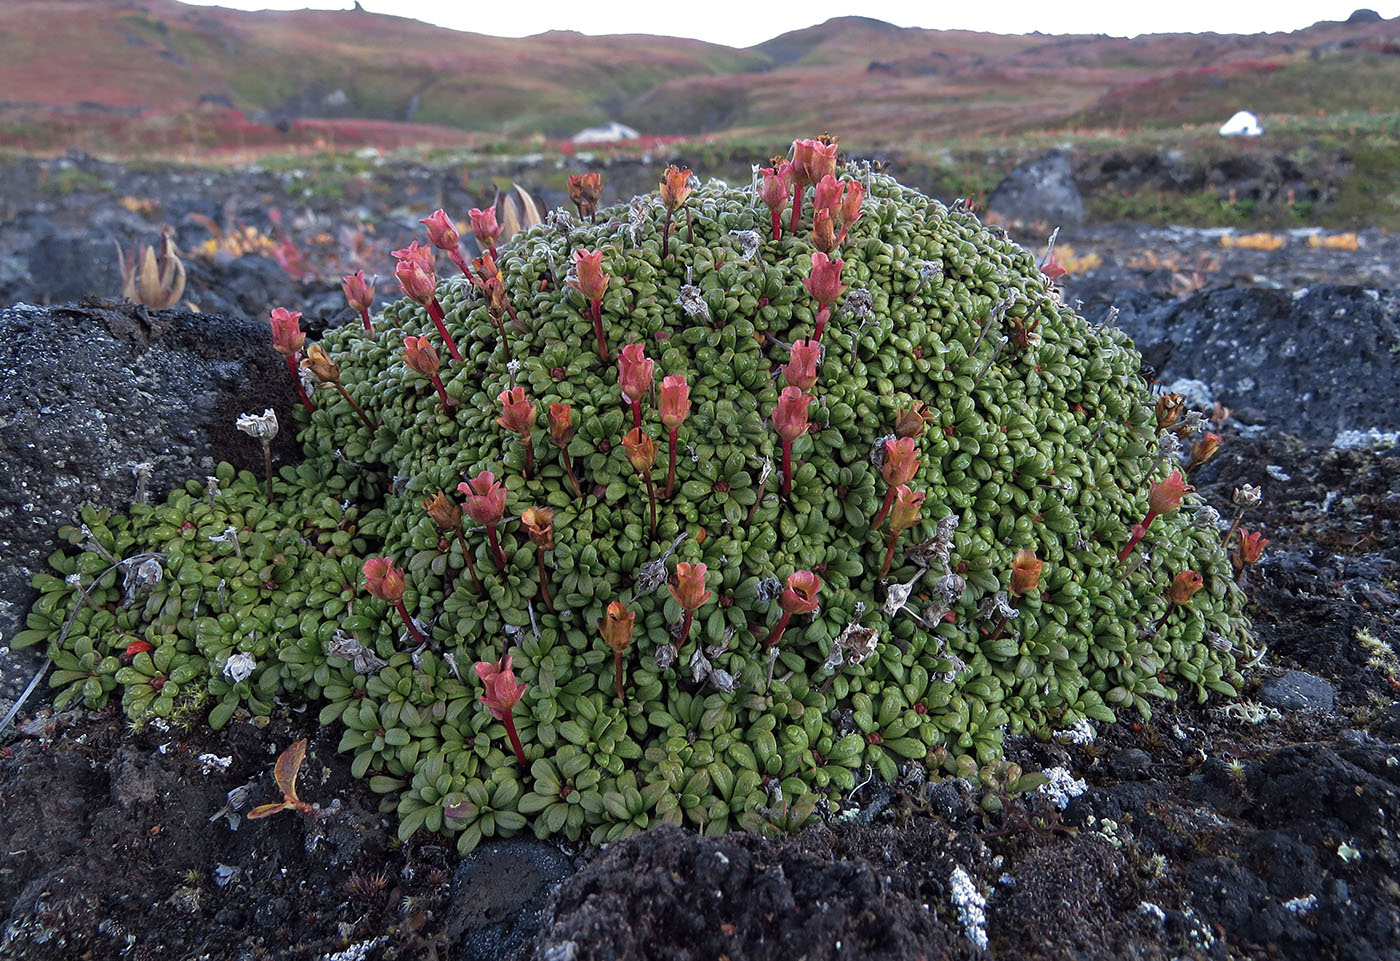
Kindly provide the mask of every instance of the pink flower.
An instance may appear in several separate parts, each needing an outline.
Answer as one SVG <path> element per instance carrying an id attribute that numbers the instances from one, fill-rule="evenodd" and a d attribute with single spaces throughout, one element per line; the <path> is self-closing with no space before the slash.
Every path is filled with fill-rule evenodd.
<path id="1" fill-rule="evenodd" d="M 405 260 L 417 263 L 424 273 L 435 274 L 435 258 L 431 246 L 423 245 L 415 241 L 411 243 L 409 247 L 392 251 L 392 256 L 397 260 L 401 261 Z"/>
<path id="2" fill-rule="evenodd" d="M 304 333 L 300 331 L 299 321 L 303 314 L 278 307 L 272 310 L 270 319 L 274 347 L 280 352 L 289 357 L 294 356 L 301 348 L 306 338 Z"/>
<path id="3" fill-rule="evenodd" d="M 442 209 L 438 209 L 430 217 L 418 221 L 426 226 L 431 245 L 450 253 L 456 253 L 460 240 L 459 232 L 450 217 Z"/>
<path id="4" fill-rule="evenodd" d="M 629 344 L 621 349 L 618 359 L 618 381 L 620 390 L 627 401 L 635 405 L 649 392 L 654 380 L 654 362 L 645 357 L 643 344 Z"/>
<path id="5" fill-rule="evenodd" d="M 610 276 L 601 269 L 603 250 L 589 251 L 578 249 L 573 253 L 578 280 L 569 282 L 591 301 L 601 300 L 609 286 Z"/>
<path id="6" fill-rule="evenodd" d="M 499 523 L 504 513 L 507 491 L 496 479 L 490 470 L 481 472 L 470 481 L 459 484 L 458 491 L 466 496 L 465 511 L 476 523 L 491 526 Z"/>
<path id="7" fill-rule="evenodd" d="M 660 391 L 659 403 L 660 415 L 664 425 L 673 430 L 678 428 L 685 420 L 690 413 L 691 405 L 689 397 L 690 388 L 684 375 L 669 375 L 664 378 Z"/>
<path id="8" fill-rule="evenodd" d="M 812 265 L 809 277 L 803 280 L 804 285 L 821 307 L 828 309 L 847 288 L 841 281 L 841 275 L 844 264 L 844 260 L 827 258 L 827 254 L 817 251 L 810 256 Z"/>
<path id="9" fill-rule="evenodd" d="M 425 306 L 435 302 L 436 274 L 424 270 L 420 261 L 413 259 L 402 259 L 396 265 L 395 274 L 403 291 L 408 297 Z"/>
<path id="10" fill-rule="evenodd" d="M 493 249 L 497 246 L 502 229 L 497 220 L 495 208 L 490 206 L 485 211 L 473 208 L 469 212 L 473 233 L 481 250 L 488 250 Z"/>
<path id="11" fill-rule="evenodd" d="M 396 602 L 402 599 L 406 585 L 404 572 L 394 567 L 392 559 L 387 557 L 368 558 L 364 563 L 363 572 L 366 582 L 366 589 L 371 595 L 386 601 Z"/>
<path id="12" fill-rule="evenodd" d="M 512 656 L 507 655 L 501 662 L 476 662 L 474 666 L 478 675 L 485 685 L 485 692 L 477 699 L 486 706 L 496 720 L 505 720 L 511 713 L 515 704 L 519 701 L 526 689 L 526 685 L 517 681 L 513 673 L 512 664 Z"/>
<path id="13" fill-rule="evenodd" d="M 358 310 L 367 310 L 373 305 L 374 295 L 374 289 L 367 283 L 363 270 L 359 270 L 354 274 L 342 277 L 342 289 L 349 305 Z"/>
<path id="14" fill-rule="evenodd" d="M 808 428 L 808 410 L 813 398 L 794 386 L 788 386 L 781 392 L 778 403 L 773 412 L 772 417 L 775 430 L 785 442 L 790 443 L 803 434 Z"/>
<path id="15" fill-rule="evenodd" d="M 789 359 L 783 370 L 786 385 L 804 392 L 810 392 L 818 379 L 817 365 L 820 357 L 820 345 L 814 340 L 803 340 L 795 342 L 792 346 Z"/>

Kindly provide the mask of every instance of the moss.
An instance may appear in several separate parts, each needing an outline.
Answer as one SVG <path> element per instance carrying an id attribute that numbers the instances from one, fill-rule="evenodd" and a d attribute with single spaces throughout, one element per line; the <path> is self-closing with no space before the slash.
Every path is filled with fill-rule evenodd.
<path id="1" fill-rule="evenodd" d="M 216 726 L 242 711 L 266 715 L 277 701 L 310 702 L 344 732 L 341 747 L 401 819 L 401 837 L 422 829 L 454 832 L 460 849 L 524 829 L 606 841 L 667 821 L 711 831 L 794 829 L 824 800 L 838 807 L 865 772 L 893 780 L 909 765 L 1015 792 L 1036 782 L 1001 758 L 1006 732 L 1042 735 L 1086 717 L 1109 723 L 1124 708 L 1148 715 L 1150 700 L 1234 694 L 1241 680 L 1229 645 L 1205 643 L 1208 631 L 1250 649 L 1242 597 L 1215 534 L 1192 527 L 1185 510 L 1160 517 L 1130 565 L 1116 559 L 1163 468 L 1140 358 L 1120 331 L 1091 326 L 1056 300 L 1027 251 L 883 175 L 861 172 L 871 192 L 841 251 L 848 293 L 828 329 L 807 432 L 794 441 L 791 497 L 781 497 L 780 442 L 770 423 L 789 342 L 813 336 L 815 305 L 802 282 L 814 264 L 808 234 L 769 239 L 750 257 L 740 232 L 771 229 L 753 193 L 713 183 L 694 192 L 664 251 L 657 199 L 601 212 L 593 224 L 537 226 L 504 250 L 503 280 L 520 322 L 504 326 L 512 364 L 482 297 L 459 279 L 439 281 L 438 295 L 465 359 L 441 370 L 453 413 L 403 364 L 403 336 L 438 334 L 421 307 L 405 300 L 384 310 L 371 337 L 356 326 L 330 331 L 323 341 L 350 392 L 378 423 L 372 432 L 330 391 L 301 427 L 307 462 L 282 476 L 269 507 L 256 478 L 221 468 L 217 493 L 193 482 L 164 505 L 121 516 L 91 512 L 65 535 L 78 552 L 56 554 L 21 644 L 49 643 L 62 702 L 119 700 L 132 717 L 174 712 L 181 691 L 208 690 Z M 676 487 L 650 537 L 647 499 L 620 440 L 632 421 L 619 393 L 617 365 L 598 359 L 589 304 L 564 278 L 574 251 L 599 249 L 610 280 L 600 310 L 609 350 L 640 343 L 662 376 L 686 375 L 693 409 L 680 428 Z M 878 574 L 890 535 L 872 524 L 886 491 L 875 462 L 900 413 L 922 400 L 930 407 L 911 487 L 926 496 L 922 516 L 898 543 L 889 579 Z M 504 566 L 496 565 L 480 528 L 446 537 L 422 509 L 424 500 L 486 469 L 505 481 Z M 531 766 L 517 768 L 503 726 L 481 702 L 472 664 L 509 653 L 527 692 L 512 713 Z M 413 652 L 393 608 L 361 590 L 361 564 L 388 554 L 408 573 L 404 604 L 433 641 Z M 761 643 L 781 614 L 777 585 L 802 569 L 819 574 L 818 609 L 794 617 L 771 658 Z M 689 637 L 676 638 L 683 611 L 661 585 L 681 562 L 707 565 L 709 592 Z M 524 445 L 499 425 L 499 395 L 514 384 L 536 404 L 535 473 L 526 478 Z M 1044 571 L 1003 630 L 983 607 L 1010 585 L 1013 557 L 1033 549 Z M 597 630 L 609 602 L 624 602 L 637 618 L 618 699 L 612 655 Z M 578 433 L 567 447 L 582 490 L 576 495 L 542 424 L 548 404 L 570 403 Z M 553 507 L 554 543 L 543 566 L 515 520 L 527 506 Z M 1173 575 L 1189 566 L 1207 587 L 1154 634 Z M 158 553 L 163 578 L 129 590 L 109 558 Z M 851 626 L 876 632 L 871 656 L 832 667 L 836 638 Z M 654 401 L 642 401 L 643 430 L 666 452 L 667 436 Z M 685 283 L 709 313 L 703 322 L 677 306 Z M 882 611 L 897 583 L 914 586 L 907 609 Z M 224 674 L 235 650 L 256 662 L 247 678 Z M 464 548 L 471 552 L 485 595 L 465 573 Z M 677 667 L 656 655 L 678 642 Z M 557 612 L 539 593 L 543 569 Z"/>

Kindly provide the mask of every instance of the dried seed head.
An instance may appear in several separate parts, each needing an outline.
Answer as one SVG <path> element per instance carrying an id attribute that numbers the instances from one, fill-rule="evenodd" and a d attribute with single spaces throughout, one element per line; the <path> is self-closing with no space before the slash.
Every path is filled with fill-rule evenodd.
<path id="1" fill-rule="evenodd" d="M 247 413 L 239 414 L 235 422 L 236 428 L 250 436 L 268 443 L 275 438 L 278 432 L 278 422 L 274 411 L 268 407 L 261 416 Z"/>

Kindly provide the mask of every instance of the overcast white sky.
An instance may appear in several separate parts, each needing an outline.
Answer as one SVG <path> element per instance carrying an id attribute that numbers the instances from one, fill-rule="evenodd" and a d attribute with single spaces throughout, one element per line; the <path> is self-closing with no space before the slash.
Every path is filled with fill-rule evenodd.
<path id="1" fill-rule="evenodd" d="M 858 4 L 828 0 L 700 0 L 693 2 L 650 0 L 623 5 L 599 0 L 485 0 L 414 0 L 361 0 L 368 11 L 416 18 L 451 28 L 501 36 L 525 36 L 560 28 L 591 34 L 644 33 L 691 37 L 738 47 L 754 45 L 782 33 L 819 23 L 831 17 L 858 14 L 905 26 L 1012 33 L 1103 33 L 1122 36 L 1167 32 L 1253 33 L 1296 30 L 1322 19 L 1344 20 L 1358 7 L 1373 9 L 1386 19 L 1400 15 L 1400 0 L 1306 0 L 1171 0 L 1161 3 L 1085 0 L 991 0 L 987 2 L 947 2 L 904 0 Z M 245 9 L 349 9 L 353 0 L 184 0 L 193 3 Z"/>

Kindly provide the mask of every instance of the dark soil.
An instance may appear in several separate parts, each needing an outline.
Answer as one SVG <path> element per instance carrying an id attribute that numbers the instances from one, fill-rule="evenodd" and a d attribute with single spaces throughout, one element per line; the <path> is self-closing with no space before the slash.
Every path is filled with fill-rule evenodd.
<path id="1" fill-rule="evenodd" d="M 1243 520 L 1271 542 L 1247 581 L 1258 638 L 1269 649 L 1239 701 L 1159 705 L 1148 723 L 1125 718 L 1088 744 L 1012 742 L 1008 754 L 1028 769 L 1065 768 L 1088 785 L 1062 812 L 1041 797 L 1013 798 L 992 815 L 961 782 L 861 786 L 855 818 L 828 821 L 792 838 L 703 837 L 661 829 L 599 850 L 519 840 L 485 847 L 466 860 L 433 835 L 396 843 L 393 821 L 309 711 L 288 711 L 261 728 L 237 723 L 215 735 L 199 720 L 134 728 L 116 713 L 52 712 L 33 702 L 0 741 L 0 915 L 0 958 L 332 958 L 747 959 L 1122 958 L 1379 959 L 1400 958 L 1400 617 L 1400 452 L 1335 449 L 1228 421 L 1220 454 L 1192 478 L 1228 520 L 1232 490 L 1246 482 L 1263 486 L 1265 503 Z M 325 816 L 284 813 L 258 822 L 233 815 L 278 797 L 270 772 L 277 754 L 299 736 L 311 739 L 300 790 Z M 1385 278 L 1333 251 L 1341 266 L 1294 264 L 1279 270 L 1279 285 Z M 960 869 L 985 900 L 986 953 L 975 948 L 953 895 Z M 1330 711 L 1287 706 L 1270 683 L 1290 669 L 1313 677 L 1314 696 L 1333 695 Z M 1140 275 L 1121 274 L 1105 284 L 1142 290 Z M 1211 239 L 1172 256 L 1216 256 Z M 1130 227 L 1113 227 L 1125 261 Z M 1142 250 L 1159 239 L 1134 233 Z"/>

